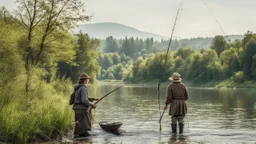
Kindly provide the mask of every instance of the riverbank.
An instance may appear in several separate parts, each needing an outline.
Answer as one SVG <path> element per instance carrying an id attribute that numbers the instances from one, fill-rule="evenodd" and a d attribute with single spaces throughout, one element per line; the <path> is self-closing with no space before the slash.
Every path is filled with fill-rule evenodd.
<path id="1" fill-rule="evenodd" d="M 223 88 L 256 88 L 256 82 L 254 81 L 246 81 L 242 83 L 235 82 L 235 81 L 231 79 L 227 79 L 227 80 L 216 81 L 202 82 L 193 82 L 184 80 L 182 81 L 186 86 L 191 87 L 206 87 Z M 104 81 L 99 81 L 100 84 L 129 84 L 136 85 L 140 84 L 147 85 L 157 85 L 159 80 L 143 80 L 131 81 L 113 80 L 102 80 Z M 164 81 L 166 82 L 161 82 L 161 85 L 167 85 L 171 83 L 171 81 Z"/>

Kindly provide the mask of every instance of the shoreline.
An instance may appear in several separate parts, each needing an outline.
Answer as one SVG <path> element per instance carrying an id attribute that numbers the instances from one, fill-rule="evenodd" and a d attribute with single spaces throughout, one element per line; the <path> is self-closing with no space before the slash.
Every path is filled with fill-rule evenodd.
<path id="1" fill-rule="evenodd" d="M 242 83 L 238 83 L 233 81 L 234 80 L 229 79 L 228 80 L 218 81 L 201 82 L 199 83 L 190 83 L 190 81 L 187 81 L 183 80 L 182 83 L 183 83 L 188 87 L 198 87 L 205 88 L 203 87 L 212 88 L 256 88 L 256 82 L 254 81 L 246 81 Z M 113 80 L 112 80 L 102 80 L 104 81 L 100 81 L 96 84 L 123 84 L 140 85 L 156 85 L 158 84 L 158 80 L 148 80 L 132 82 L 132 81 Z M 167 86 L 172 82 L 170 81 L 164 81 L 166 82 L 161 82 L 161 85 L 165 85 Z"/>

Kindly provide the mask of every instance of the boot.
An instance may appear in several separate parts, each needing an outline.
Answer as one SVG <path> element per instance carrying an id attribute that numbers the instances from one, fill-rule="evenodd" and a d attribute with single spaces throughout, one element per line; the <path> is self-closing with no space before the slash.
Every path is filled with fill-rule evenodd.
<path id="1" fill-rule="evenodd" d="M 182 134 L 183 132 L 184 124 L 183 123 L 179 123 L 179 133 Z"/>
<path id="2" fill-rule="evenodd" d="M 172 133 L 177 133 L 177 124 L 171 124 L 172 128 Z"/>

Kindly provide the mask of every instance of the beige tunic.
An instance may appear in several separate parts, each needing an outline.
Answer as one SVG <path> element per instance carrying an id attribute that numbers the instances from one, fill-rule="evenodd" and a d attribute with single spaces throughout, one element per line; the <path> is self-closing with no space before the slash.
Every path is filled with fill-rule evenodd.
<path id="1" fill-rule="evenodd" d="M 188 93 L 186 88 L 184 84 L 179 82 L 174 82 L 168 86 L 167 90 L 166 105 L 171 104 L 169 112 L 169 115 L 173 116 L 186 115 L 187 111 L 187 106 L 185 101 L 188 99 Z"/>

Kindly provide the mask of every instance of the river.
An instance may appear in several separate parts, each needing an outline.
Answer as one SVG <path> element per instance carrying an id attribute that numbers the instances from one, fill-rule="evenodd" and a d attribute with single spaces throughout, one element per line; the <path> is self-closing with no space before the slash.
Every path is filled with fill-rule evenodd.
<path id="1" fill-rule="evenodd" d="M 194 143 L 226 143 L 238 144 L 245 143 L 256 143 L 256 103 L 256 89 L 225 89 L 189 87 L 189 100 L 187 101 L 188 109 L 188 113 L 184 120 L 185 121 L 184 132 L 182 135 L 172 135 L 171 130 L 171 118 L 166 111 L 162 120 L 162 130 L 160 131 L 158 122 L 160 117 L 157 94 L 157 85 L 127 85 L 108 96 L 100 102 L 94 112 L 93 129 L 92 133 L 97 134 L 79 143 L 88 143 L 99 144 L 103 143 L 134 144 L 177 143 L 191 144 Z M 92 96 L 100 97 L 119 86 L 118 84 L 101 84 L 103 85 L 89 86 L 89 95 Z M 102 130 L 98 123 L 102 121 L 113 122 L 122 122 L 123 124 L 120 129 L 123 133 L 119 136 L 111 134 Z M 160 90 L 161 94 L 160 103 L 161 101 L 161 113 L 163 110 L 167 85 L 163 85 Z"/>

